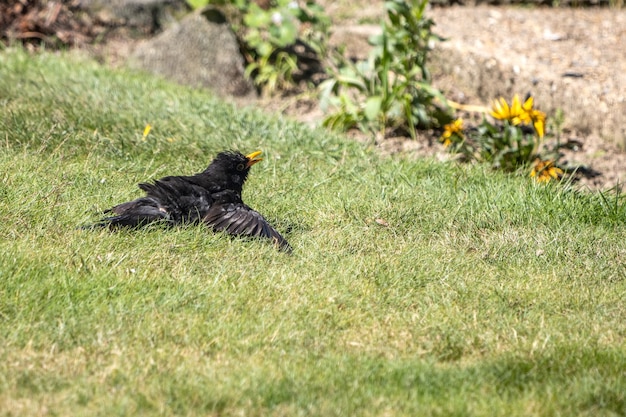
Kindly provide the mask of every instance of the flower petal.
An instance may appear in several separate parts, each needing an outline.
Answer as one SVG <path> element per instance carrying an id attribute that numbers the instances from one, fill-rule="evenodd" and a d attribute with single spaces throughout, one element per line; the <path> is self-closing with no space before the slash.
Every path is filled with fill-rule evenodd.
<path id="1" fill-rule="evenodd" d="M 523 110 L 524 110 L 527 112 L 531 112 L 533 108 L 534 100 L 535 99 L 531 96 L 529 96 L 522 106 Z"/>

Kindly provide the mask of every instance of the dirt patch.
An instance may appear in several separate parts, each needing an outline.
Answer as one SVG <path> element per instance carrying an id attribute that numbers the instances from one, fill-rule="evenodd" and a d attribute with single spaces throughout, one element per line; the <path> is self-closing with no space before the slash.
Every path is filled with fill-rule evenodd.
<path id="1" fill-rule="evenodd" d="M 445 8 L 432 8 L 429 13 L 436 23 L 435 32 L 447 39 L 438 45 L 432 55 L 433 82 L 451 99 L 463 104 L 488 105 L 495 97 L 532 93 L 537 107 L 552 116 L 560 112 L 564 115 L 561 140 L 575 139 L 582 146 L 566 152 L 565 159 L 568 165 L 582 165 L 602 175 L 581 180 L 581 187 L 606 189 L 626 181 L 626 123 L 626 54 L 622 51 L 626 41 L 626 12 L 605 8 L 574 9 L 568 8 L 536 8 L 481 6 L 475 7 L 456 6 Z M 345 44 L 347 53 L 356 58 L 365 58 L 369 50 L 367 38 L 380 30 L 376 23 L 383 15 L 382 4 L 350 1 L 327 5 L 327 9 L 335 18 L 331 43 Z M 388 138 L 376 141 L 377 148 L 386 153 L 404 152 L 418 156 L 431 155 L 444 160 L 447 155 L 433 136 L 424 131 L 423 140 L 417 142 L 399 138 Z M 317 108 L 308 112 L 287 107 L 283 111 L 300 120 L 311 123 L 321 120 L 322 114 Z M 267 108 L 277 108 L 270 102 Z"/>
<path id="2" fill-rule="evenodd" d="M 626 124 L 623 119 L 626 112 L 626 15 L 625 11 L 606 8 L 575 9 L 567 8 L 536 8 L 453 7 L 432 10 L 431 14 L 437 23 L 437 32 L 447 38 L 433 58 L 441 70 L 436 76 L 436 82 L 453 97 L 461 101 L 487 103 L 499 94 L 509 98 L 515 93 L 523 95 L 529 92 L 533 94 L 537 106 L 551 115 L 561 110 L 564 116 L 563 139 L 575 139 L 582 143 L 582 148 L 567 152 L 566 158 L 571 165 L 583 164 L 601 173 L 599 177 L 583 180 L 583 185 L 593 188 L 607 188 L 626 181 Z"/>

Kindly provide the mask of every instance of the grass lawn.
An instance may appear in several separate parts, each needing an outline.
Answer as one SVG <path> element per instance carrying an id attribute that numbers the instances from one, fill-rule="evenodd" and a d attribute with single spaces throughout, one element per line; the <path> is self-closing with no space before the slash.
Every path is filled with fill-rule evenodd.
<path id="1" fill-rule="evenodd" d="M 47 54 L 31 57 L 20 51 L 0 51 L 0 351 L 0 415 L 5 416 L 303 415 L 337 416 L 625 416 L 626 410 L 626 200 L 615 193 L 585 194 L 491 171 L 484 167 L 384 157 L 346 138 L 248 110 L 239 110 L 206 93 L 183 88 L 144 75 L 111 71 L 76 56 Z M 76 229 L 99 218 L 101 210 L 141 194 L 136 183 L 172 174 L 189 174 L 203 170 L 219 150 L 264 151 L 265 160 L 253 167 L 243 198 L 261 213 L 293 244 L 294 254 L 281 253 L 266 241 L 236 239 L 198 227 L 115 232 Z M 154 128 L 146 138 L 141 134 L 148 123 Z"/>

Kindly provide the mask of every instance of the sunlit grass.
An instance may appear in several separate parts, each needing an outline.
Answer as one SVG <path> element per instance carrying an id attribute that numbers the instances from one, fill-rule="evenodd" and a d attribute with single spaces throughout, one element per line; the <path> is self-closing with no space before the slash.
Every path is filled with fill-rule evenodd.
<path id="1" fill-rule="evenodd" d="M 384 158 L 346 139 L 250 111 L 238 110 L 208 95 L 135 74 L 113 73 L 87 61 L 49 55 L 28 58 L 23 52 L 5 51 L 0 56 L 0 254 L 0 409 L 4 415 L 453 415 L 622 415 L 626 413 L 626 306 L 626 210 L 623 198 L 613 194 L 584 194 L 498 173 L 481 166 L 463 167 L 430 161 Z M 164 175 L 193 173 L 204 168 L 217 151 L 227 148 L 264 151 L 265 161 L 254 166 L 243 198 L 267 217 L 294 247 L 293 256 L 278 252 L 267 242 L 236 239 L 195 227 L 112 232 L 76 229 L 98 218 L 101 210 L 140 193 L 135 183 Z"/>

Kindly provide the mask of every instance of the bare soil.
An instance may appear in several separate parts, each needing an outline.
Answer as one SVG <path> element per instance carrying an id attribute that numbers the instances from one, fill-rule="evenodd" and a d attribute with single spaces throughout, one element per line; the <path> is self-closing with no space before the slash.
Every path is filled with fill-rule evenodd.
<path id="1" fill-rule="evenodd" d="M 626 109 L 626 9 L 590 8 L 585 9 L 506 6 L 455 6 L 429 9 L 428 15 L 436 22 L 435 32 L 447 40 L 437 45 L 432 55 L 432 67 L 434 82 L 449 98 L 460 103 L 487 106 L 496 97 L 503 96 L 509 99 L 517 92 L 521 97 L 530 92 L 535 98 L 536 107 L 552 115 L 561 112 L 564 116 L 561 141 L 572 139 L 583 145 L 566 152 L 565 160 L 569 166 L 581 165 L 601 174 L 595 177 L 582 179 L 579 185 L 593 189 L 607 189 L 626 182 L 626 125 L 624 118 Z M 377 22 L 383 15 L 382 2 L 345 1 L 327 3 L 326 9 L 335 19 L 332 43 L 345 44 L 347 53 L 356 58 L 365 58 L 369 50 L 367 38 L 380 30 Z M 384 153 L 404 152 L 420 156 L 429 155 L 444 159 L 449 157 L 435 139 L 424 132 L 425 140 L 413 141 L 403 138 L 376 139 L 376 146 Z M 315 123 L 322 118 L 321 112 L 312 105 L 309 111 L 302 106 L 283 105 L 283 110 L 304 122 Z"/>
<path id="2" fill-rule="evenodd" d="M 564 113 L 563 139 L 576 139 L 582 143 L 582 148 L 565 156 L 571 164 L 585 164 L 603 175 L 595 178 L 583 180 L 583 184 L 595 188 L 607 188 L 626 181 L 626 124 L 624 118 L 626 111 L 626 9 L 521 8 L 517 7 L 496 8 L 492 7 L 454 7 L 432 10 L 432 15 L 437 23 L 437 32 L 450 40 L 442 44 L 438 59 L 443 69 L 437 80 L 442 86 L 451 85 L 460 89 L 460 100 L 486 102 L 499 95 L 511 97 L 514 92 L 523 95 L 530 91 L 535 97 L 535 104 L 551 116 L 559 109 Z M 482 69 L 474 72 L 474 62 Z M 460 63 L 453 63 L 458 57 L 462 57 Z"/>

